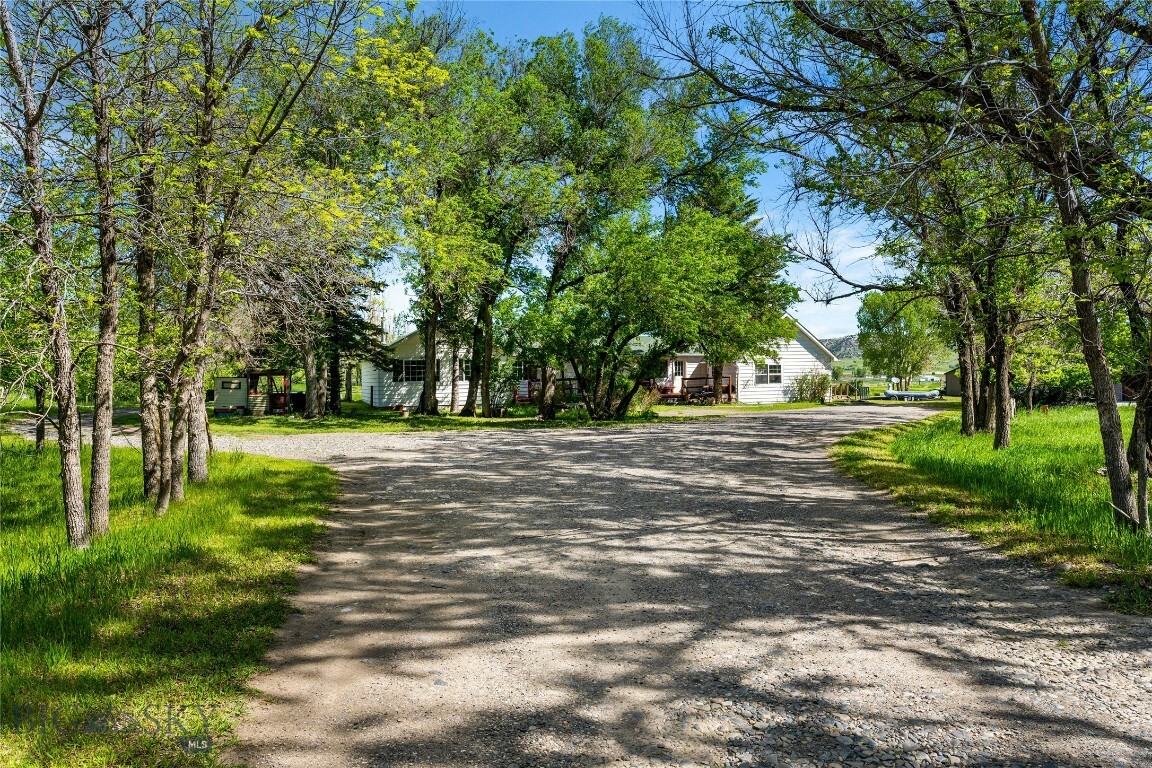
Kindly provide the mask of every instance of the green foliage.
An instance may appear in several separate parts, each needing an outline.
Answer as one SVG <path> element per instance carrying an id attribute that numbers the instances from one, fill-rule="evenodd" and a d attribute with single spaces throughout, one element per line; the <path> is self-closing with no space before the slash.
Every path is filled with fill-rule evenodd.
<path id="1" fill-rule="evenodd" d="M 65 542 L 58 488 L 59 459 L 53 444 L 39 457 L 26 440 L 3 438 L 4 483 L 0 486 L 0 591 L 4 602 L 0 622 L 5 651 L 0 656 L 0 764 L 15 766 L 136 765 L 185 765 L 188 760 L 170 736 L 135 733 L 88 734 L 71 732 L 86 715 L 116 709 L 143 720 L 144 707 L 162 712 L 167 705 L 200 704 L 208 714 L 208 729 L 218 743 L 227 736 L 240 709 L 247 683 L 284 617 L 295 568 L 307 558 L 322 515 L 336 493 L 332 472 L 313 464 L 220 453 L 212 461 L 213 484 L 190 486 L 188 499 L 157 519 L 142 499 L 139 456 L 133 449 L 113 449 L 112 531 L 86 551 L 71 550 Z M 59 712 L 62 730 L 29 723 L 28 711 Z M 183 722 L 191 728 L 200 725 L 198 713 L 187 713 Z M 14 723 L 17 706 L 24 711 L 24 729 Z"/>
<path id="2" fill-rule="evenodd" d="M 865 294 L 857 314 L 860 347 L 865 365 L 872 371 L 899 378 L 903 387 L 908 387 L 912 378 L 924 371 L 940 347 L 935 325 L 938 311 L 932 302 L 913 298 L 901 293 L 873 291 Z"/>
<path id="3" fill-rule="evenodd" d="M 1087 366 L 1082 363 L 1072 363 L 1038 374 L 1034 400 L 1035 404 L 1061 405 L 1079 402 L 1092 395 L 1092 384 Z M 1018 381 L 1016 389 L 1021 388 Z"/>
<path id="4" fill-rule="evenodd" d="M 658 225 L 645 215 L 617 218 L 607 223 L 600 241 L 583 253 L 583 278 L 560 298 L 530 306 L 525 322 L 550 330 L 550 352 L 573 366 L 589 412 L 593 419 L 617 417 L 627 410 L 641 380 L 662 374 L 668 353 L 697 345 L 735 360 L 746 354 L 766 354 L 795 328 L 783 313 L 795 297 L 795 291 L 779 277 L 788 256 L 783 244 L 725 218 L 686 208 L 679 217 Z"/>
<path id="5" fill-rule="evenodd" d="M 815 369 L 804 373 L 792 379 L 786 387 L 786 393 L 789 401 L 796 402 L 823 403 L 832 382 L 832 377 L 821 369 Z"/>

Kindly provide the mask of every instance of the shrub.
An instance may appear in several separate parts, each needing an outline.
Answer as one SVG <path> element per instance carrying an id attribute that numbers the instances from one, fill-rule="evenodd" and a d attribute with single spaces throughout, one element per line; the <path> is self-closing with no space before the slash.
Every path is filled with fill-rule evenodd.
<path id="1" fill-rule="evenodd" d="M 629 413 L 635 415 L 647 417 L 654 415 L 654 408 L 661 403 L 661 397 L 657 389 L 640 389 L 629 405 Z"/>
<path id="2" fill-rule="evenodd" d="M 1089 373 L 1086 365 L 1081 363 L 1066 365 L 1056 370 L 1038 375 L 1033 397 L 1033 403 L 1052 405 L 1072 404 L 1091 398 L 1093 390 Z M 1018 397 L 1022 397 L 1026 382 L 1017 377 L 1014 388 Z"/>
<path id="3" fill-rule="evenodd" d="M 824 402 L 828 390 L 831 384 L 831 376 L 826 372 L 819 369 L 814 369 L 791 379 L 785 390 L 785 394 L 790 402 Z"/>

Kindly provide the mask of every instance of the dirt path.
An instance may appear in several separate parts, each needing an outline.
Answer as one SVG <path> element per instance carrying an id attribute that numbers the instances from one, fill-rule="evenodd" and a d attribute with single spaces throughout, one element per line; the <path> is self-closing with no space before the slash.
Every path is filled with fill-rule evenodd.
<path id="1" fill-rule="evenodd" d="M 966 537 L 932 527 L 834 471 L 824 453 L 834 436 L 873 424 L 907 418 L 916 410 L 848 407 L 632 429 L 302 436 L 218 441 L 225 447 L 324 461 L 340 470 L 345 492 L 316 564 L 303 572 L 297 606 L 270 658 L 272 670 L 254 682 L 263 695 L 238 731 L 242 745 L 231 756 L 257 766 L 583 766 L 604 764 L 705 766 L 1152 765 L 1151 622 L 1103 613 L 1097 594 L 1056 587 L 1050 578 L 982 550 Z"/>

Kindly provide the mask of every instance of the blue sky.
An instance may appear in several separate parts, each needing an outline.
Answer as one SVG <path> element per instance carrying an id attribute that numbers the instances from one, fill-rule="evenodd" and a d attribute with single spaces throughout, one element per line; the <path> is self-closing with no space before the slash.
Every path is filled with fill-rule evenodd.
<path id="1" fill-rule="evenodd" d="M 610 15 L 642 27 L 643 21 L 639 8 L 633 0 L 457 0 L 457 4 L 476 27 L 490 31 L 498 41 L 511 42 L 521 39 L 530 41 L 542 36 L 558 34 L 566 30 L 577 32 L 603 15 Z M 856 333 L 855 313 L 859 300 L 849 299 L 826 305 L 805 299 L 791 311 L 794 316 L 821 339 Z M 759 179 L 754 195 L 761 201 L 761 213 L 774 226 L 803 233 L 803 217 L 790 225 L 783 217 L 786 180 L 779 168 L 773 167 Z M 854 242 L 851 231 L 842 231 L 837 234 L 847 263 L 856 262 L 853 274 L 867 273 L 870 268 L 867 263 L 872 251 L 866 244 Z M 819 277 L 811 270 L 799 264 L 789 270 L 789 278 L 802 289 L 815 287 Z M 409 300 L 402 286 L 393 285 L 385 292 L 385 300 L 390 311 L 406 310 Z M 768 158 L 770 166 L 779 165 L 779 159 Z"/>

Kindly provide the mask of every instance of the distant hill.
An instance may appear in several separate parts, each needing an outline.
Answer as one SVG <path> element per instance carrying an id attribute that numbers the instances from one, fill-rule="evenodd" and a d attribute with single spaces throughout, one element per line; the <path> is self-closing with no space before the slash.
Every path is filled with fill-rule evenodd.
<path id="1" fill-rule="evenodd" d="M 838 358 L 842 360 L 860 357 L 861 353 L 859 343 L 859 338 L 857 334 L 828 339 L 822 339 L 821 342 L 826 347 Z"/>

